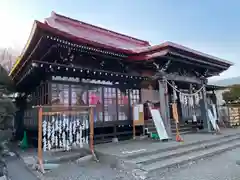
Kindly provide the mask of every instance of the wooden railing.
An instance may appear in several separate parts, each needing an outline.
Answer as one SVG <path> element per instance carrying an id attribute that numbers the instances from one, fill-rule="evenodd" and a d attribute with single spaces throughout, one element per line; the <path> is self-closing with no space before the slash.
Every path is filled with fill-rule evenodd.
<path id="1" fill-rule="evenodd" d="M 95 157 L 94 150 L 94 131 L 93 106 L 59 106 L 38 106 L 34 107 L 38 112 L 38 162 L 40 166 L 41 171 L 44 172 L 43 163 L 43 151 L 58 150 L 70 151 L 74 147 L 82 148 L 86 145 L 89 146 L 91 152 Z"/>

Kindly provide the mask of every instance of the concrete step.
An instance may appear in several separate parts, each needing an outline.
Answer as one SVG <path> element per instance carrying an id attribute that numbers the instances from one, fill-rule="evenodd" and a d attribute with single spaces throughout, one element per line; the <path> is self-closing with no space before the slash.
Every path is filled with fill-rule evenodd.
<path id="1" fill-rule="evenodd" d="M 215 147 L 238 140 L 240 140 L 240 136 L 233 136 L 235 137 L 230 137 L 222 139 L 218 140 L 220 141 L 215 141 L 199 144 L 193 145 L 189 147 L 186 147 L 178 149 L 162 152 L 157 153 L 155 154 L 144 156 L 139 157 L 132 160 L 132 162 L 138 164 L 142 165 L 146 165 L 151 164 L 157 161 L 160 161 L 172 158 L 174 158 L 187 154 L 204 150 Z"/>
<path id="2" fill-rule="evenodd" d="M 149 129 L 148 127 L 148 132 L 152 132 L 153 133 L 157 132 L 155 127 L 150 127 Z"/>
<path id="3" fill-rule="evenodd" d="M 157 170 L 163 170 L 186 164 L 189 162 L 195 161 L 201 159 L 213 156 L 229 150 L 231 150 L 235 148 L 240 147 L 240 142 L 236 140 L 236 141 L 226 143 L 216 147 L 205 150 L 190 153 L 174 158 L 166 159 L 162 161 L 157 161 L 155 162 L 144 166 L 142 169 L 148 172 L 151 172 Z"/>
<path id="4" fill-rule="evenodd" d="M 224 139 L 232 137 L 240 136 L 240 133 L 235 133 L 237 134 L 220 135 L 219 135 L 215 138 L 208 139 L 206 140 L 202 140 L 186 143 L 185 143 L 180 146 L 179 145 L 168 147 L 163 149 L 163 148 L 156 149 L 152 151 L 147 151 L 139 153 L 133 154 L 131 154 L 125 157 L 129 160 L 131 160 L 140 157 L 156 154 L 160 152 L 162 152 L 161 153 L 178 149 L 179 150 L 183 148 L 191 147 L 192 146 L 201 144 L 206 143 L 208 143 L 221 140 Z"/>
<path id="5" fill-rule="evenodd" d="M 192 127 L 183 127 L 179 128 L 180 133 L 182 130 L 182 132 L 185 131 L 192 130 Z M 172 132 L 176 132 L 176 128 L 174 127 L 175 128 L 171 128 Z"/>
<path id="6" fill-rule="evenodd" d="M 180 123 L 179 122 L 178 127 L 182 128 L 180 127 L 196 127 L 196 125 L 194 124 L 189 124 Z M 171 123 L 171 127 L 175 128 L 176 126 L 174 122 L 172 125 Z"/>
<path id="7" fill-rule="evenodd" d="M 195 130 L 194 132 L 191 128 L 190 130 L 182 131 L 180 131 L 180 135 L 188 134 L 195 133 Z M 171 133 L 173 134 L 172 135 L 174 136 L 178 133 L 176 131 Z"/>

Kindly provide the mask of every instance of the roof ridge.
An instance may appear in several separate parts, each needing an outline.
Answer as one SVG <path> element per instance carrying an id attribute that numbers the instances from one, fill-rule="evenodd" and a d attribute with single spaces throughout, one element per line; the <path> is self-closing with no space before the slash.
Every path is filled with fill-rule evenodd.
<path id="1" fill-rule="evenodd" d="M 151 45 L 150 44 L 148 41 L 139 39 L 134 37 L 132 37 L 128 35 L 120 33 L 104 28 L 97 26 L 84 22 L 74 19 L 71 18 L 63 15 L 57 14 L 56 12 L 52 11 L 51 16 L 54 18 L 62 18 L 66 20 L 72 21 L 76 23 L 79 23 L 92 28 L 94 30 L 96 30 L 101 31 L 105 33 L 110 33 L 108 34 L 114 36 L 118 36 L 118 38 L 120 38 L 124 40 L 134 40 L 135 43 L 147 46 Z"/>

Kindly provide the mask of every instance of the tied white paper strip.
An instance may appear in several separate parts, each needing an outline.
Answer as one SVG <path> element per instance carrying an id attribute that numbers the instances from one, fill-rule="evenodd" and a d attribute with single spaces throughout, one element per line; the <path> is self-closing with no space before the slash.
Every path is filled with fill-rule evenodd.
<path id="1" fill-rule="evenodd" d="M 50 150 L 53 148 L 61 148 L 65 150 L 70 150 L 72 146 L 72 145 L 76 145 L 81 148 L 83 147 L 84 143 L 88 144 L 88 135 L 82 131 L 87 132 L 85 131 L 89 129 L 88 120 L 88 116 L 84 116 L 82 119 L 83 122 L 81 126 L 81 119 L 76 116 L 69 116 L 57 114 L 56 116 L 48 117 L 43 120 L 43 150 L 45 151 Z"/>
<path id="2" fill-rule="evenodd" d="M 47 142 L 46 138 L 47 132 L 47 123 L 45 119 L 45 117 L 42 123 L 43 125 L 42 124 L 43 130 L 43 151 L 46 151 L 47 149 Z"/>
<path id="3" fill-rule="evenodd" d="M 58 116 L 56 116 L 55 125 L 55 143 L 56 147 L 59 147 L 59 127 Z"/>
<path id="4" fill-rule="evenodd" d="M 188 100 L 187 96 L 184 96 L 184 104 L 187 105 L 188 104 Z"/>
<path id="5" fill-rule="evenodd" d="M 55 139 L 55 118 L 56 117 L 52 116 L 52 120 L 51 125 L 52 123 L 51 136 L 51 140 L 52 146 L 56 146 Z"/>
<path id="6" fill-rule="evenodd" d="M 51 132 L 52 130 L 50 121 L 48 119 L 47 126 L 47 140 L 48 138 L 47 143 L 47 149 L 50 150 L 52 146 L 51 145 L 51 140 L 50 142 L 51 136 Z"/>
<path id="7" fill-rule="evenodd" d="M 89 126 L 88 122 L 89 122 L 88 116 L 85 116 L 85 120 L 86 124 L 85 122 L 86 126 L 85 129 L 86 131 L 89 130 Z M 88 135 L 86 135 L 85 142 L 87 144 L 89 144 L 89 139 Z M 139 108 L 141 108 L 140 106 Z M 143 106 L 142 105 L 142 107 L 143 107 Z"/>
<path id="8" fill-rule="evenodd" d="M 68 133 L 69 135 L 69 117 L 67 117 L 66 120 L 66 137 Z M 68 139 L 66 141 L 66 150 L 69 151 L 70 149 L 69 136 Z"/>
<path id="9" fill-rule="evenodd" d="M 71 146 L 73 142 L 73 138 L 72 125 L 73 127 L 72 118 L 70 122 L 69 133 L 69 138 L 70 144 Z"/>
<path id="10" fill-rule="evenodd" d="M 190 96 L 189 99 L 189 104 L 192 108 L 194 105 L 194 101 L 192 96 Z"/>
<path id="11" fill-rule="evenodd" d="M 80 143 L 80 129 L 79 131 L 80 127 L 80 121 L 77 117 L 76 122 L 77 120 L 77 129 L 78 129 L 77 133 L 76 137 L 77 135 L 76 140 L 77 141 L 76 144 L 79 145 Z"/>
<path id="12" fill-rule="evenodd" d="M 86 128 L 86 123 L 84 119 L 83 121 L 82 128 L 85 132 Z M 86 137 L 83 137 L 82 140 L 82 141 L 85 145 L 86 139 Z"/>
<path id="13" fill-rule="evenodd" d="M 198 105 L 199 103 L 199 99 L 200 101 L 199 96 L 199 94 L 196 94 L 195 97 L 195 104 Z"/>
<path id="14" fill-rule="evenodd" d="M 59 143 L 60 148 L 63 148 L 63 136 L 62 138 L 63 134 L 63 124 L 62 120 L 63 122 L 61 115 L 60 116 L 59 122 L 59 126 L 60 130 L 59 128 L 60 138 L 59 136 L 60 145 Z"/>
<path id="15" fill-rule="evenodd" d="M 82 126 L 80 125 L 79 129 L 80 127 L 80 142 L 79 145 L 80 143 L 80 148 L 84 147 L 83 146 L 82 137 Z"/>

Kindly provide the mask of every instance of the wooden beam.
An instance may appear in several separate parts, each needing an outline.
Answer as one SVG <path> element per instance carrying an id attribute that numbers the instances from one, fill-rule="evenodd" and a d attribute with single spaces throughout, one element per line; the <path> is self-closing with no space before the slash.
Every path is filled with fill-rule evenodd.
<path id="1" fill-rule="evenodd" d="M 169 80 L 178 81 L 192 83 L 200 84 L 202 83 L 201 79 L 194 77 L 182 76 L 175 74 L 165 74 L 166 79 Z"/>

